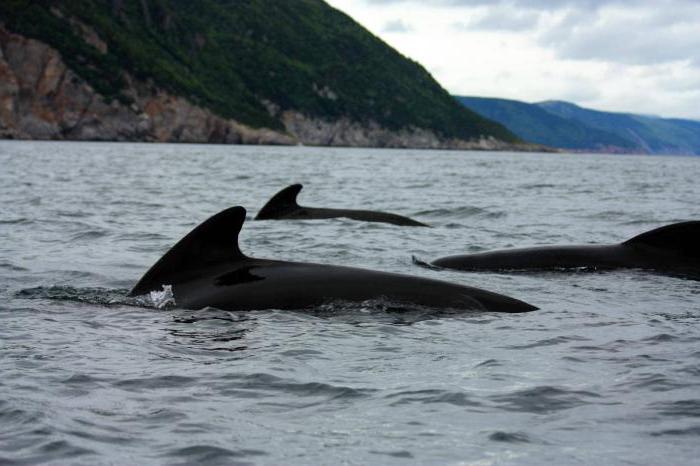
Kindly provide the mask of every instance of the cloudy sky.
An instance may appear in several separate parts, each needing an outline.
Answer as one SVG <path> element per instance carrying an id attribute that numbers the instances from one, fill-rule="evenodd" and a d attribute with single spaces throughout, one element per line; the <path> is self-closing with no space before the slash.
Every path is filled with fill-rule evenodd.
<path id="1" fill-rule="evenodd" d="M 598 109 L 700 119 L 700 0 L 326 0 L 333 6 L 345 12 L 402 53 L 424 65 L 441 84 L 453 94 L 502 97 L 532 102 L 551 99 L 566 100 Z"/>

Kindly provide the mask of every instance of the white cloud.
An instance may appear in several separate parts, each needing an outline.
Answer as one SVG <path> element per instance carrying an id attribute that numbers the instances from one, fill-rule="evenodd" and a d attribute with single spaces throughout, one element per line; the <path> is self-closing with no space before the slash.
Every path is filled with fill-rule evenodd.
<path id="1" fill-rule="evenodd" d="M 653 114 L 700 119 L 700 0 L 352 0 L 328 0 L 332 5 L 346 12 L 402 53 L 423 64 L 444 87 L 454 94 L 494 96 L 529 101 L 560 99 L 608 110 Z"/>
<path id="2" fill-rule="evenodd" d="M 692 60 L 700 55 L 700 2 L 680 8 L 666 11 L 649 8 L 632 10 L 627 8 L 611 7 L 593 13 L 582 11 L 569 11 L 563 16 L 552 21 L 548 28 L 544 28 L 538 33 L 540 46 L 554 48 L 560 56 L 580 60 L 596 59 L 618 63 L 641 65 L 652 65 L 666 62 Z"/>
<path id="3" fill-rule="evenodd" d="M 383 32 L 392 33 L 403 33 L 412 32 L 413 28 L 400 19 L 394 19 L 396 20 L 391 20 L 387 22 L 382 29 Z"/>
<path id="4" fill-rule="evenodd" d="M 455 23 L 459 28 L 466 31 L 487 30 L 498 30 L 512 32 L 530 30 L 536 28 L 539 22 L 541 16 L 540 12 L 529 10 L 521 10 L 514 12 L 501 6 L 490 8 L 485 8 L 477 15 L 467 23 Z"/>

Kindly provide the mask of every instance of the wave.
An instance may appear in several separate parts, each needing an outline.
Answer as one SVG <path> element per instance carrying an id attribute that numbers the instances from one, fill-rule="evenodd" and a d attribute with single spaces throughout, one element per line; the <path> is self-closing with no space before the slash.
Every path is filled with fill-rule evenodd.
<path id="1" fill-rule="evenodd" d="M 19 217 L 21 218 L 7 219 L 0 219 L 0 225 L 25 225 L 34 223 L 34 221 L 30 219 L 23 217 Z"/>
<path id="2" fill-rule="evenodd" d="M 217 389 L 223 395 L 229 395 L 240 394 L 242 390 L 262 396 L 267 392 L 279 392 L 304 397 L 324 397 L 326 401 L 354 399 L 368 397 L 377 391 L 376 389 L 364 388 L 357 388 L 344 385 L 337 385 L 320 382 L 302 382 L 292 379 L 279 377 L 268 373 L 253 373 L 251 374 L 228 374 L 221 377 L 212 384 L 212 388 Z"/>
<path id="3" fill-rule="evenodd" d="M 237 464 L 243 458 L 266 455 L 266 452 L 259 450 L 249 449 L 233 450 L 216 446 L 202 444 L 176 448 L 168 451 L 160 456 L 183 461 L 186 464 Z"/>
<path id="4" fill-rule="evenodd" d="M 528 435 L 522 432 L 511 432 L 497 431 L 489 435 L 489 440 L 498 442 L 513 443 L 531 443 L 532 441 Z"/>
<path id="5" fill-rule="evenodd" d="M 391 406 L 397 406 L 414 403 L 421 403 L 425 404 L 442 403 L 463 407 L 477 407 L 482 406 L 482 403 L 471 399 L 465 393 L 461 392 L 433 389 L 425 389 L 423 390 L 409 390 L 390 394 L 385 397 L 389 400 L 395 400 L 390 403 Z"/>
<path id="6" fill-rule="evenodd" d="M 87 241 L 93 240 L 108 236 L 109 232 L 105 230 L 92 229 L 90 230 L 82 231 L 71 236 L 69 239 L 70 242 Z"/>
<path id="7" fill-rule="evenodd" d="M 501 218 L 507 216 L 507 212 L 503 211 L 491 211 L 487 209 L 474 206 L 462 206 L 455 208 L 444 208 L 425 210 L 416 212 L 415 216 L 422 216 L 436 218 L 451 218 L 449 219 L 474 217 L 489 218 Z"/>
<path id="8" fill-rule="evenodd" d="M 664 416 L 684 418 L 687 417 L 700 418 L 700 399 L 689 399 L 687 400 L 681 400 L 670 402 L 662 402 L 651 406 L 660 414 Z M 688 387 L 693 386 L 689 384 Z"/>
<path id="9" fill-rule="evenodd" d="M 533 343 L 522 345 L 514 345 L 504 346 L 504 348 L 509 349 L 528 349 L 546 346 L 552 346 L 566 343 L 574 341 L 587 341 L 590 339 L 586 338 L 577 336 L 559 336 L 561 337 L 550 338 L 537 341 Z"/>
<path id="10" fill-rule="evenodd" d="M 159 308 L 158 303 L 153 301 L 148 297 L 127 297 L 129 289 L 113 289 L 98 287 L 47 286 L 41 286 L 22 289 L 13 294 L 16 298 L 34 300 L 64 301 L 102 306 L 133 306 L 140 307 Z"/>
<path id="11" fill-rule="evenodd" d="M 700 437 L 700 426 L 692 426 L 687 428 L 671 429 L 664 430 L 660 431 L 651 432 L 650 436 L 651 435 L 656 437 L 661 436 L 687 436 Z"/>
<path id="12" fill-rule="evenodd" d="M 4 260 L 0 260 L 0 268 L 2 268 L 10 270 L 14 272 L 25 272 L 29 271 L 29 269 L 19 266 L 18 266 L 14 264 L 9 261 Z"/>
<path id="13" fill-rule="evenodd" d="M 498 395 L 490 398 L 507 411 L 526 412 L 530 413 L 543 414 L 565 410 L 591 403 L 590 398 L 602 398 L 599 394 L 587 391 L 568 390 L 550 386 L 541 386 L 518 391 L 505 395 Z"/>

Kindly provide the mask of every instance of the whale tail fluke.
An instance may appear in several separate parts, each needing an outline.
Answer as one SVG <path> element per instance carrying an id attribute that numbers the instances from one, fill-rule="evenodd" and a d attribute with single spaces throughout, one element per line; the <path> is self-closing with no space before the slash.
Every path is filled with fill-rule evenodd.
<path id="1" fill-rule="evenodd" d="M 700 258 L 700 221 L 688 221 L 669 225 L 646 232 L 627 240 L 622 244 L 637 246 L 643 246 L 674 251 L 687 257 Z"/>
<path id="2" fill-rule="evenodd" d="M 298 183 L 289 186 L 280 191 L 276 194 L 264 205 L 255 218 L 257 220 L 276 219 L 281 215 L 291 210 L 298 208 L 297 197 L 299 193 L 302 189 L 303 185 Z"/>
<path id="3" fill-rule="evenodd" d="M 177 281 L 189 280 L 195 277 L 204 268 L 245 258 L 238 245 L 238 236 L 246 217 L 246 211 L 243 207 L 237 206 L 225 210 L 211 217 L 195 228 L 170 249 L 166 254 L 151 267 L 130 292 L 128 296 L 139 296 L 155 290 L 160 290 L 163 285 L 173 285 Z"/>

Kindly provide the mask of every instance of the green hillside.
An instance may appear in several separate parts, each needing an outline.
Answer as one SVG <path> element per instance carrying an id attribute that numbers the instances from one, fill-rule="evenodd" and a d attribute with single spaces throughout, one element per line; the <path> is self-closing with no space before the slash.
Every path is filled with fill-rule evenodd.
<path id="1" fill-rule="evenodd" d="M 9 30 L 44 41 L 58 50 L 68 65 L 107 99 L 126 101 L 124 71 L 144 82 L 149 82 L 211 110 L 223 117 L 232 118 L 252 126 L 282 129 L 282 122 L 265 107 L 298 111 L 310 116 L 331 119 L 344 117 L 363 123 L 374 121 L 390 129 L 413 127 L 430 129 L 444 137 L 470 139 L 485 135 L 509 142 L 518 140 L 509 130 L 462 107 L 419 64 L 402 56 L 341 12 L 318 0 L 76 0 L 67 1 L 1 0 L 0 19 Z M 108 53 L 102 53 L 84 40 L 77 30 L 75 20 L 94 29 L 108 46 Z"/>

